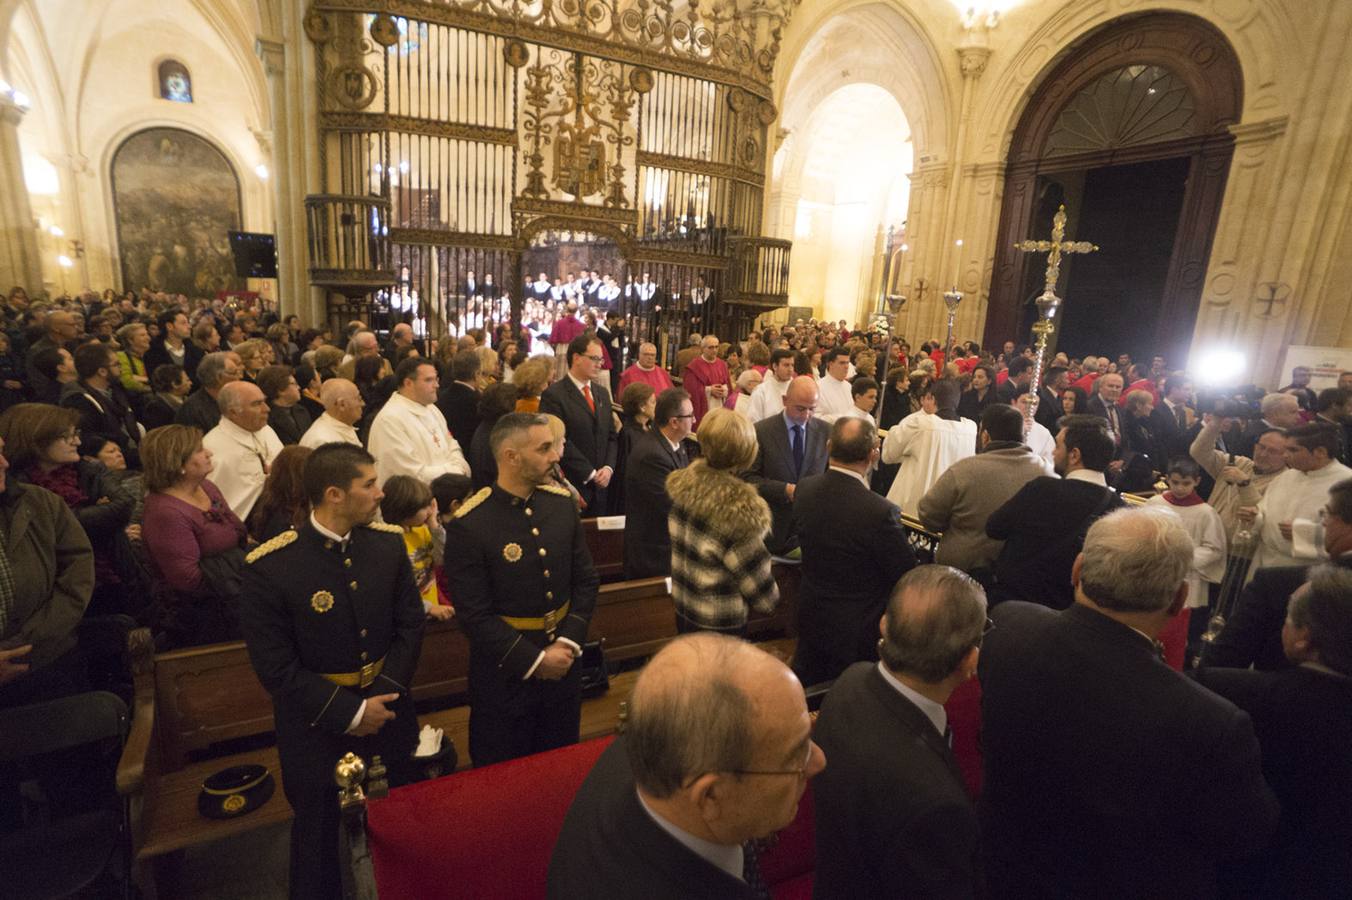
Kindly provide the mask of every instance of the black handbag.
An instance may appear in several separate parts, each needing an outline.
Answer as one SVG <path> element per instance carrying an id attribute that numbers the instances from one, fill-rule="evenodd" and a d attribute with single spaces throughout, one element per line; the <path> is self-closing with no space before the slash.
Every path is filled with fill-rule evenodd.
<path id="1" fill-rule="evenodd" d="M 580 669 L 581 693 L 585 699 L 605 694 L 609 688 L 609 677 L 601 641 L 592 641 L 584 643 L 578 664 Z"/>

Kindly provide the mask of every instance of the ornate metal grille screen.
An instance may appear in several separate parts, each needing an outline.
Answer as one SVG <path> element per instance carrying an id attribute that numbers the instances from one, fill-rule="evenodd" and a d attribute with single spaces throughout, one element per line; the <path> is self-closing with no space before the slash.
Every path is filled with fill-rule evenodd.
<path id="1" fill-rule="evenodd" d="M 767 131 L 777 116 L 768 89 L 780 33 L 798 0 L 734 0 L 697 10 L 692 4 L 638 0 L 315 0 L 304 22 L 316 56 L 324 195 L 309 202 L 388 202 L 388 212 L 372 217 L 372 239 L 388 241 L 389 272 L 345 274 L 343 260 L 310 259 L 316 282 L 356 297 L 387 276 L 391 289 L 376 293 L 401 309 L 415 305 L 434 335 L 502 317 L 507 294 L 518 316 L 533 287 L 521 271 L 524 251 L 578 232 L 614 243 L 624 267 L 611 273 L 622 293 L 612 306 L 679 341 L 699 313 L 733 336 L 760 309 L 784 304 L 789 246 L 760 238 Z M 658 289 L 635 290 L 645 272 Z M 481 292 L 489 274 L 495 289 Z"/>

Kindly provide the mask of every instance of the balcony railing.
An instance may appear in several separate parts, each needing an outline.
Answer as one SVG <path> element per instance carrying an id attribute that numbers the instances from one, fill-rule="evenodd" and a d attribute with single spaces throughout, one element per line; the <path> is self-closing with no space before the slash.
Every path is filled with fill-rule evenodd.
<path id="1" fill-rule="evenodd" d="M 352 196 L 323 194 L 307 196 L 306 207 L 311 283 L 351 297 L 358 297 L 394 283 L 395 277 L 391 261 L 389 233 L 390 201 L 378 196 Z"/>
<path id="2" fill-rule="evenodd" d="M 771 308 L 777 308 L 787 304 L 791 245 L 791 241 L 756 237 L 729 238 L 733 261 L 731 277 L 732 301 L 740 304 Z"/>

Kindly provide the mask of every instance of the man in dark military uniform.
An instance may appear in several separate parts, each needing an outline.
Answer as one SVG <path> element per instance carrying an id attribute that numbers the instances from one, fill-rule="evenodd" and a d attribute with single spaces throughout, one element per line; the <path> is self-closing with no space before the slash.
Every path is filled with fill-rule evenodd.
<path id="1" fill-rule="evenodd" d="M 470 756 L 477 767 L 578 742 L 580 726 L 580 670 L 574 663 L 581 652 L 597 597 L 598 579 L 586 544 L 576 506 L 569 493 L 549 482 L 549 474 L 560 457 L 545 415 L 509 414 L 498 421 L 489 438 L 498 469 L 497 482 L 468 499 L 448 526 L 446 569 L 458 619 L 470 642 Z"/>
<path id="2" fill-rule="evenodd" d="M 290 872 L 291 897 L 333 898 L 341 895 L 339 864 L 339 807 L 333 775 L 336 761 L 350 750 L 370 764 L 380 754 L 392 786 L 413 780 L 412 755 L 417 745 L 417 720 L 409 688 L 421 645 L 424 613 L 399 528 L 373 522 L 381 497 L 372 456 L 351 444 L 328 444 L 316 449 L 305 464 L 302 482 L 313 511 L 309 521 L 298 530 L 287 530 L 250 553 L 243 574 L 240 620 L 253 667 L 273 700 L 284 791 L 294 810 Z"/>

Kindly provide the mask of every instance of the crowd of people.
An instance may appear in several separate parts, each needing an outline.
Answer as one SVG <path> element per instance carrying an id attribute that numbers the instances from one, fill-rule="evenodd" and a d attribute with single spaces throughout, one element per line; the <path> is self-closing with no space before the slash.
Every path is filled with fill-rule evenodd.
<path id="1" fill-rule="evenodd" d="M 710 896 L 751 896 L 754 844 L 789 822 L 807 780 L 815 776 L 819 896 L 1136 895 L 1258 890 L 1265 896 L 1334 896 L 1352 882 L 1351 764 L 1352 704 L 1352 372 L 1318 393 L 1300 368 L 1286 387 L 1202 393 L 1163 360 L 1054 356 L 1035 390 L 1030 347 L 938 346 L 815 320 L 765 327 L 737 340 L 696 333 L 665 367 L 654 344 L 632 340 L 617 315 L 587 310 L 542 278 L 533 302 L 564 305 L 545 340 L 508 323 L 430 342 L 399 323 L 383 338 L 358 321 L 335 334 L 221 302 L 133 293 L 34 302 L 15 288 L 0 311 L 0 708 L 64 696 L 87 686 L 76 630 L 84 617 L 124 614 L 150 629 L 160 650 L 241 639 L 274 701 L 285 791 L 295 810 L 291 881 L 296 896 L 332 896 L 338 882 L 331 763 L 347 749 L 384 755 L 394 785 L 411 779 L 416 717 L 409 688 L 426 621 L 457 619 L 470 641 L 470 753 L 476 766 L 555 748 L 579 739 L 581 655 L 599 586 L 579 517 L 625 516 L 624 578 L 670 576 L 678 640 L 650 661 L 633 694 L 625 731 L 582 789 L 556 852 L 550 891 L 558 896 L 605 896 L 623 877 L 597 853 L 644 834 L 635 883 L 706 884 Z M 982 683 L 985 784 L 978 808 L 967 798 L 947 741 L 945 700 L 977 673 Z M 796 652 L 790 669 L 744 642 L 749 617 L 779 605 L 774 563 L 801 567 Z M 802 688 L 833 683 L 818 722 L 808 722 Z M 674 867 L 642 855 L 678 845 L 688 854 Z"/>

